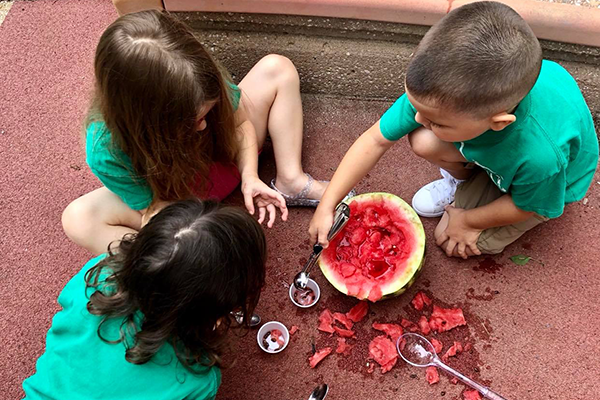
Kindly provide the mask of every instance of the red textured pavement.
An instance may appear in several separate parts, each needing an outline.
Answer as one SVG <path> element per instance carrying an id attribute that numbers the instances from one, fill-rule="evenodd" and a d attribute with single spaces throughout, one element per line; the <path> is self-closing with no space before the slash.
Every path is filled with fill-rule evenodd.
<path id="1" fill-rule="evenodd" d="M 436 220 L 424 220 L 429 243 L 423 274 L 406 295 L 374 305 L 367 321 L 357 325 L 358 342 L 349 358 L 332 354 L 313 371 L 307 365 L 313 339 L 318 349 L 335 341 L 316 330 L 318 313 L 325 307 L 345 313 L 356 302 L 335 292 L 318 271 L 314 274 L 322 289 L 322 300 L 314 309 L 298 310 L 288 301 L 286 285 L 310 252 L 306 232 L 312 210 L 292 209 L 288 223 L 279 223 L 267 233 L 270 249 L 267 284 L 257 310 L 265 321 L 274 319 L 300 328 L 283 354 L 267 355 L 258 349 L 254 331 L 234 342 L 238 362 L 224 373 L 219 399 L 306 399 L 314 386 L 325 381 L 331 388 L 328 399 L 457 399 L 463 387 L 449 384 L 445 375 L 434 387 L 425 383 L 424 372 L 401 364 L 385 375 L 366 372 L 367 344 L 378 333 L 369 328 L 372 321 L 393 322 L 401 316 L 415 320 L 418 315 L 407 306 L 418 289 L 426 290 L 439 305 L 461 305 L 469 325 L 439 336 L 447 348 L 455 338 L 473 344 L 474 350 L 450 360 L 452 365 L 492 386 L 509 399 L 595 399 L 600 391 L 598 376 L 600 342 L 595 321 L 600 313 L 600 278 L 597 272 L 600 229 L 600 175 L 596 176 L 586 202 L 569 206 L 562 217 L 532 231 L 501 255 L 489 259 L 455 260 L 446 258 L 431 240 Z M 63 286 L 90 256 L 66 240 L 60 225 L 60 214 L 69 201 L 100 185 L 85 166 L 81 138 L 81 124 L 91 88 L 93 50 L 102 31 L 116 16 L 108 0 L 52 0 L 31 2 L 17 1 L 0 28 L 0 220 L 0 398 L 20 399 L 22 380 L 34 372 L 36 358 L 43 352 L 45 335 L 57 307 L 56 298 Z M 351 142 L 385 110 L 389 103 L 306 96 L 305 168 L 319 178 L 328 178 Z M 410 153 L 406 141 L 399 142 L 359 186 L 359 191 L 389 191 L 408 200 L 422 184 L 438 176 L 436 170 Z M 267 150 L 262 159 L 261 176 L 270 179 L 274 170 L 272 154 Z M 535 259 L 524 266 L 515 266 L 507 257 L 523 253 Z M 242 204 L 238 194 L 230 201 Z"/>

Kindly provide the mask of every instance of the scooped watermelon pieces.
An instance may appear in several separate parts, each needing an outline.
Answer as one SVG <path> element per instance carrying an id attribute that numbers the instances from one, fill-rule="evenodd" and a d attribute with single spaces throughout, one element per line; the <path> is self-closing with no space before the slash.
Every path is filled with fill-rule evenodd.
<path id="1" fill-rule="evenodd" d="M 326 309 L 320 314 L 319 319 L 319 325 L 317 329 L 324 332 L 333 334 L 335 331 L 333 325 L 334 320 L 333 316 L 329 310 L 327 309 Z"/>
<path id="2" fill-rule="evenodd" d="M 482 398 L 480 394 L 477 390 L 465 390 L 462 394 L 464 400 L 482 400 Z"/>
<path id="3" fill-rule="evenodd" d="M 382 374 L 391 370 L 397 362 L 398 356 L 397 349 L 390 339 L 384 335 L 381 335 L 374 338 L 369 345 L 369 354 L 381 367 Z"/>
<path id="4" fill-rule="evenodd" d="M 415 296 L 411 302 L 411 303 L 415 309 L 419 311 L 423 309 L 424 305 L 430 306 L 432 303 L 432 301 L 427 295 L 420 291 Z"/>
<path id="5" fill-rule="evenodd" d="M 353 337 L 354 337 L 355 333 L 354 331 L 341 328 L 337 326 L 335 326 L 333 327 L 335 331 L 339 336 L 348 338 Z"/>
<path id="6" fill-rule="evenodd" d="M 436 367 L 432 366 L 426 368 L 426 378 L 429 384 L 431 385 L 436 383 L 439 382 L 439 375 Z"/>
<path id="7" fill-rule="evenodd" d="M 387 334 L 391 339 L 394 344 L 396 343 L 398 339 L 403 333 L 403 328 L 396 324 L 381 324 L 376 322 L 372 324 L 372 328 L 383 332 Z"/>
<path id="8" fill-rule="evenodd" d="M 437 354 L 441 353 L 441 352 L 443 348 L 443 344 L 438 340 L 434 338 L 432 340 L 431 338 L 431 343 L 433 346 Z"/>
<path id="9" fill-rule="evenodd" d="M 352 322 L 357 323 L 361 321 L 367 315 L 369 308 L 368 302 L 364 301 L 361 301 L 356 305 L 349 311 L 345 314 Z"/>
<path id="10" fill-rule="evenodd" d="M 447 331 L 454 328 L 458 326 L 466 325 L 466 323 L 462 310 L 459 308 L 446 309 L 433 305 L 433 311 L 429 320 L 430 329 L 439 333 Z"/>
<path id="11" fill-rule="evenodd" d="M 413 322 L 409 320 L 403 318 L 401 321 L 401 326 L 410 332 L 417 332 L 419 329 L 419 327 Z"/>
<path id="12" fill-rule="evenodd" d="M 332 349 L 331 347 L 327 347 L 317 351 L 311 356 L 309 358 L 309 364 L 311 368 L 315 368 L 323 359 L 331 353 Z"/>
<path id="13" fill-rule="evenodd" d="M 456 341 L 454 343 L 446 352 L 442 357 L 442 361 L 447 362 L 450 356 L 455 356 L 464 350 L 461 343 Z"/>
<path id="14" fill-rule="evenodd" d="M 428 335 L 430 333 L 431 329 L 428 322 L 426 317 L 425 316 L 421 316 L 418 322 L 418 325 L 421 331 L 424 335 Z"/>
<path id="15" fill-rule="evenodd" d="M 337 313 L 333 313 L 333 316 L 334 320 L 342 324 L 347 329 L 352 329 L 353 325 L 353 321 L 349 319 L 347 315 L 342 313 L 336 312 Z"/>
<path id="16" fill-rule="evenodd" d="M 336 349 L 336 353 L 341 354 L 348 355 L 354 346 L 352 345 L 347 344 L 346 339 L 342 337 L 343 338 L 337 338 L 338 345 Z"/>

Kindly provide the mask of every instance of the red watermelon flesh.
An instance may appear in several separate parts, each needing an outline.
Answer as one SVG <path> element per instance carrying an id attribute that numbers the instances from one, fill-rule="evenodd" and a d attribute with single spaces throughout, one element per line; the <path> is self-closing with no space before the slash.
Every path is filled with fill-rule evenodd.
<path id="1" fill-rule="evenodd" d="M 294 325 L 290 328 L 289 333 L 290 337 L 291 336 L 295 334 L 299 329 L 298 326 Z"/>
<path id="2" fill-rule="evenodd" d="M 419 311 L 423 309 L 424 305 L 430 306 L 432 304 L 432 300 L 425 294 L 422 292 L 418 292 L 415 296 L 411 302 L 411 303 L 415 309 Z"/>
<path id="3" fill-rule="evenodd" d="M 437 354 L 441 353 L 441 352 L 443 348 L 443 344 L 438 340 L 434 338 L 435 339 L 431 339 L 431 342 Z"/>
<path id="4" fill-rule="evenodd" d="M 462 393 L 463 395 L 463 399 L 466 400 L 482 400 L 482 398 L 480 394 L 477 390 L 466 390 Z"/>
<path id="5" fill-rule="evenodd" d="M 418 325 L 421 331 L 424 335 L 428 335 L 430 333 L 431 329 L 428 322 L 426 317 L 425 316 L 421 316 L 418 322 Z"/>
<path id="6" fill-rule="evenodd" d="M 396 324 L 385 324 L 373 323 L 372 325 L 373 329 L 375 329 L 383 332 L 387 334 L 391 339 L 393 343 L 396 343 L 399 337 L 403 334 L 403 330 L 402 327 Z"/>
<path id="7" fill-rule="evenodd" d="M 348 338 L 353 337 L 354 337 L 355 333 L 354 331 L 341 328 L 340 328 L 336 326 L 333 327 L 335 331 L 339 336 Z"/>
<path id="8" fill-rule="evenodd" d="M 419 228 L 415 228 L 415 221 L 406 216 L 406 210 L 397 204 L 395 196 L 384 194 L 360 195 L 350 201 L 350 218 L 343 231 L 332 240 L 321 256 L 321 268 L 327 271 L 326 278 L 346 294 L 375 302 L 384 296 L 401 289 L 405 283 L 400 284 L 396 289 L 393 281 L 407 278 L 402 275 L 407 270 L 416 269 L 412 255 L 421 248 L 424 238 L 418 230 L 422 229 L 419 222 Z"/>
<path id="9" fill-rule="evenodd" d="M 338 345 L 336 349 L 336 353 L 348 355 L 353 347 L 353 346 L 346 343 L 346 339 L 342 337 L 343 338 L 337 338 Z"/>
<path id="10" fill-rule="evenodd" d="M 349 319 L 346 314 L 335 312 L 333 315 L 334 320 L 342 324 L 347 329 L 352 329 L 353 325 L 353 321 Z"/>
<path id="11" fill-rule="evenodd" d="M 454 343 L 446 352 L 442 357 L 443 362 L 447 362 L 449 357 L 454 356 L 455 356 L 464 350 L 461 343 L 456 341 Z"/>
<path id="12" fill-rule="evenodd" d="M 326 309 L 320 314 L 319 319 L 319 325 L 317 329 L 328 333 L 334 333 L 335 331 L 332 324 L 333 324 L 334 320 L 333 316 L 329 310 L 327 309 Z"/>
<path id="13" fill-rule="evenodd" d="M 361 322 L 367 314 L 369 309 L 369 306 L 367 302 L 363 301 L 362 301 L 353 307 L 350 311 L 346 313 L 346 315 L 349 319 L 355 323 Z"/>
<path id="14" fill-rule="evenodd" d="M 327 356 L 331 353 L 332 349 L 331 347 L 327 347 L 320 350 L 319 350 L 309 358 L 309 364 L 311 368 L 315 368 L 319 362 L 320 362 Z"/>
<path id="15" fill-rule="evenodd" d="M 461 325 L 467 325 L 462 311 L 460 308 L 446 309 L 433 305 L 433 311 L 430 318 L 429 323 L 431 330 L 437 331 L 439 333 L 447 331 Z"/>
<path id="16" fill-rule="evenodd" d="M 381 367 L 381 372 L 385 373 L 392 369 L 396 363 L 398 356 L 396 348 L 392 341 L 384 335 L 381 335 L 374 338 L 369 345 L 369 351 L 370 355 Z"/>
<path id="17" fill-rule="evenodd" d="M 401 326 L 410 332 L 416 332 L 420 329 L 419 328 L 416 324 L 409 320 L 403 318 L 401 321 Z"/>
<path id="18" fill-rule="evenodd" d="M 432 366 L 426 368 L 426 378 L 427 380 L 430 385 L 439 382 L 439 375 L 436 367 Z"/>

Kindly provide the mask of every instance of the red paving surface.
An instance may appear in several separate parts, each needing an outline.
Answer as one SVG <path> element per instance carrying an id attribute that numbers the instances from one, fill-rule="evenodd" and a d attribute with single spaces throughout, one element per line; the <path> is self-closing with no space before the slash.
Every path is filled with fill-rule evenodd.
<path id="1" fill-rule="evenodd" d="M 267 284 L 258 309 L 265 321 L 273 319 L 300 327 L 285 352 L 269 356 L 258 349 L 254 331 L 235 343 L 239 361 L 224 373 L 219 399 L 305 399 L 315 385 L 324 381 L 332 387 L 328 399 L 457 399 L 463 387 L 449 384 L 445 376 L 431 388 L 425 381 L 424 372 L 400 364 L 386 375 L 366 373 L 367 342 L 378 333 L 369 328 L 371 321 L 392 322 L 401 315 L 416 320 L 407 305 L 416 291 L 423 288 L 439 303 L 462 305 L 469 328 L 458 328 L 442 338 L 447 344 L 456 337 L 474 344 L 474 353 L 460 355 L 450 363 L 485 382 L 510 399 L 593 399 L 600 393 L 598 374 L 599 339 L 596 320 L 600 312 L 600 278 L 597 272 L 599 227 L 600 181 L 598 174 L 588 195 L 589 203 L 568 206 L 564 216 L 535 230 L 492 260 L 449 260 L 431 244 L 427 250 L 427 261 L 422 274 L 408 294 L 373 306 L 368 321 L 356 327 L 360 340 L 349 358 L 333 354 L 312 371 L 307 362 L 313 337 L 319 349 L 333 341 L 316 330 L 318 313 L 325 307 L 344 312 L 356 302 L 335 292 L 318 271 L 315 275 L 322 288 L 322 300 L 314 309 L 298 310 L 287 300 L 287 284 L 309 253 L 306 231 L 312 211 L 292 209 L 288 223 L 280 223 L 267 233 L 270 249 Z M 0 398 L 20 399 L 22 380 L 34 372 L 35 361 L 44 349 L 45 335 L 57 307 L 56 297 L 66 282 L 90 256 L 67 241 L 60 227 L 60 214 L 69 201 L 100 185 L 85 166 L 80 139 L 80 127 L 92 82 L 91 60 L 98 37 L 115 16 L 109 1 L 59 1 L 16 2 L 0 30 L 0 69 L 1 73 L 0 108 L 0 207 L 2 214 L 0 244 L 0 326 L 2 349 L 0 356 Z M 305 167 L 317 177 L 328 178 L 351 142 L 385 110 L 388 103 L 305 97 L 306 116 Z M 361 191 L 389 191 L 409 200 L 419 186 L 438 175 L 435 169 L 410 154 L 406 141 L 401 141 L 357 188 Z M 273 175 L 273 159 L 268 150 L 262 160 L 261 174 L 266 180 Z M 513 265 L 507 257 L 525 253 L 535 260 L 524 266 Z M 429 243 L 436 220 L 424 220 Z M 231 200 L 240 205 L 240 195 Z"/>

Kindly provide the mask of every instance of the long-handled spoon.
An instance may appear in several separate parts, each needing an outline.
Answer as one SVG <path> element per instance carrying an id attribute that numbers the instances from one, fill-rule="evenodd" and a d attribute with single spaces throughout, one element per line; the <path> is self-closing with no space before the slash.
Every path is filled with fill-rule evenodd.
<path id="1" fill-rule="evenodd" d="M 432 344 L 424 337 L 415 333 L 405 333 L 397 340 L 397 350 L 401 357 L 409 364 L 418 367 L 422 367 L 435 366 L 440 368 L 450 374 L 455 376 L 466 384 L 477 390 L 486 398 L 493 400 L 508 400 L 480 384 L 463 375 L 457 371 L 443 363 L 439 358 Z"/>
<path id="2" fill-rule="evenodd" d="M 310 396 L 308 400 L 323 400 L 326 396 L 328 392 L 328 385 L 326 384 L 322 384 L 314 389 Z"/>

